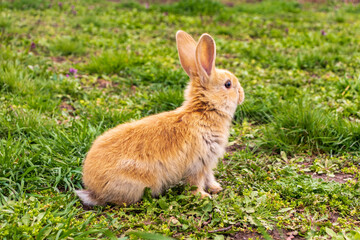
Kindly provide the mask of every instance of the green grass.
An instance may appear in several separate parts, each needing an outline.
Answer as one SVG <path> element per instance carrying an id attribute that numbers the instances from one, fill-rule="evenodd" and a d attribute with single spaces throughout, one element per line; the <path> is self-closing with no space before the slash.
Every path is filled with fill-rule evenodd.
<path id="1" fill-rule="evenodd" d="M 275 112 L 271 123 L 265 126 L 263 138 L 262 140 L 264 143 L 263 147 L 269 147 L 272 151 L 292 153 L 300 151 L 304 151 L 321 153 L 336 154 L 343 152 L 350 152 L 357 153 L 360 148 L 360 125 L 349 121 L 311 105 L 300 99 L 297 103 L 293 104 L 286 103 Z"/>
<path id="2" fill-rule="evenodd" d="M 134 67 L 145 63 L 139 58 L 130 55 L 125 52 L 121 52 L 117 53 L 112 50 L 107 52 L 102 53 L 101 55 L 96 57 L 92 57 L 86 65 L 82 67 L 82 70 L 88 72 L 92 74 L 94 73 L 101 74 L 119 74 L 127 68 Z"/>
<path id="3" fill-rule="evenodd" d="M 296 1 L 269 0 L 253 3 L 238 1 L 189 0 L 165 4 L 154 1 L 147 5 L 142 2 L 84 1 L 15 0 L 0 2 L 0 239 L 209 239 L 276 238 L 285 239 L 293 235 L 302 239 L 358 239 L 360 234 L 360 94 L 360 33 L 359 6 L 333 1 L 326 4 L 301 4 Z M 111 206 L 88 208 L 82 206 L 73 190 L 82 188 L 81 176 L 82 162 L 94 139 L 109 128 L 153 114 L 174 109 L 181 105 L 188 78 L 180 66 L 176 49 L 175 34 L 178 29 L 186 30 L 197 38 L 205 31 L 213 36 L 217 45 L 217 66 L 235 72 L 245 90 L 245 102 L 236 112 L 230 134 L 230 148 L 218 165 L 216 175 L 225 190 L 209 199 L 201 199 L 190 194 L 191 186 L 178 184 L 154 200 L 147 190 L 142 201 L 126 207 Z"/>
<path id="4" fill-rule="evenodd" d="M 82 43 L 80 39 L 72 39 L 66 36 L 55 40 L 51 43 L 50 44 L 49 49 L 51 53 L 51 54 L 56 55 L 66 56 L 73 55 L 81 55 L 85 53 L 85 48 Z"/>

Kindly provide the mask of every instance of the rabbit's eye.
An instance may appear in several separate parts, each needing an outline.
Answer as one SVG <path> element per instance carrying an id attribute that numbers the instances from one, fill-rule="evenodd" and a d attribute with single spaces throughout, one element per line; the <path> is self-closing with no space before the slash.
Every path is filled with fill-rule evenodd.
<path id="1" fill-rule="evenodd" d="M 229 80 L 227 80 L 224 85 L 226 88 L 230 88 L 231 86 L 231 81 Z"/>

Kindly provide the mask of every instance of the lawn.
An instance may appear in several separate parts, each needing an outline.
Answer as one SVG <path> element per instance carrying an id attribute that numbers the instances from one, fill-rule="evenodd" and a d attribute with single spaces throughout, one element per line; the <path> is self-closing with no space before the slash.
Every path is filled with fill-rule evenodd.
<path id="1" fill-rule="evenodd" d="M 232 0 L 227 1 L 199 0 L 140 2 L 87 0 L 60 1 L 54 0 L 0 0 L 0 239 L 218 239 L 360 239 L 360 5 L 344 4 L 339 1 L 330 1 L 326 4 L 300 3 L 296 1 L 258 1 L 254 3 Z M 147 189 L 141 202 L 127 206 L 84 207 L 73 191 L 81 188 L 82 162 L 94 139 L 107 129 L 128 121 L 133 121 L 152 114 L 175 109 L 181 105 L 188 78 L 179 63 L 174 35 L 179 28 L 188 32 L 198 39 L 205 31 L 213 36 L 217 45 L 217 66 L 232 71 L 240 80 L 246 95 L 245 102 L 236 110 L 226 155 L 219 162 L 215 175 L 225 189 L 208 200 L 190 194 L 192 187 L 182 184 L 173 187 L 158 198 L 152 198 Z"/>

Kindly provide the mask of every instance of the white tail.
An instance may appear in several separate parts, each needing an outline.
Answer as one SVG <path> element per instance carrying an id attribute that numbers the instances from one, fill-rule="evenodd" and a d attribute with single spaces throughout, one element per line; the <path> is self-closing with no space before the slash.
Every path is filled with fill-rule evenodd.
<path id="1" fill-rule="evenodd" d="M 91 192 L 88 190 L 75 190 L 76 193 L 83 203 L 84 205 L 91 206 L 98 205 L 102 205 L 99 201 L 93 198 Z"/>

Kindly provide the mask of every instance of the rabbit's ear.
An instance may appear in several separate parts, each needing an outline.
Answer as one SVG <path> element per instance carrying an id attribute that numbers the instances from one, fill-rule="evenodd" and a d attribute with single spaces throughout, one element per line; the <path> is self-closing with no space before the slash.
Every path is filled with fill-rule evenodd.
<path id="1" fill-rule="evenodd" d="M 196 48 L 196 62 L 199 76 L 200 75 L 201 77 L 201 75 L 207 79 L 211 76 L 215 69 L 216 47 L 215 42 L 211 36 L 207 34 L 203 34 L 200 38 L 200 39 Z"/>
<path id="2" fill-rule="evenodd" d="M 183 68 L 190 77 L 194 74 L 195 74 L 197 70 L 196 67 L 195 59 L 196 43 L 194 39 L 188 34 L 185 32 L 181 30 L 179 30 L 176 34 L 176 40 L 179 57 L 181 64 Z"/>

